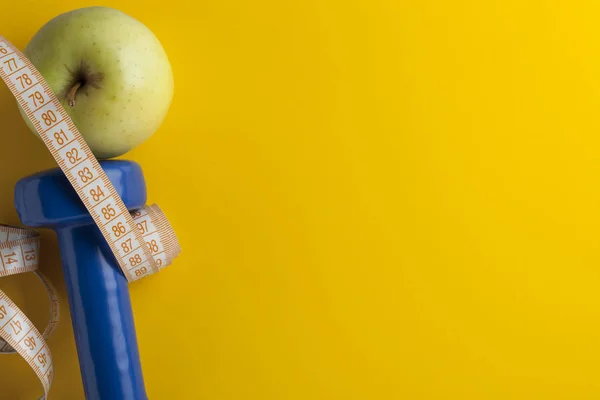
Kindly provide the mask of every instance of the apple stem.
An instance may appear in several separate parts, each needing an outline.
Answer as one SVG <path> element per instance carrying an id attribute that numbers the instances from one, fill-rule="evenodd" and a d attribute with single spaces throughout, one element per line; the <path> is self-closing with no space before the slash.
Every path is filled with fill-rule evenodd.
<path id="1" fill-rule="evenodd" d="M 70 107 L 74 107 L 75 105 L 76 94 L 77 90 L 82 86 L 81 82 L 77 82 L 70 90 L 67 96 L 68 103 Z"/>

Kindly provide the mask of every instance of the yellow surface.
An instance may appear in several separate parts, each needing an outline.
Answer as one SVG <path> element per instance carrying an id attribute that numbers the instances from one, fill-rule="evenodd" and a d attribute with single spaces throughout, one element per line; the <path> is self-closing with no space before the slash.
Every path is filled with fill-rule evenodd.
<path id="1" fill-rule="evenodd" d="M 151 140 L 126 156 L 143 164 L 149 186 L 149 200 L 161 204 L 179 234 L 185 252 L 167 271 L 130 286 L 148 393 L 151 400 L 192 399 L 591 399 L 600 397 L 600 28 L 600 5 L 595 1 L 504 1 L 312 0 L 196 1 L 103 1 L 144 21 L 162 40 L 174 66 L 176 92 L 171 112 L 162 128 Z M 7 89 L 0 89 L 1 148 L 0 165 L 0 221 L 18 222 L 12 206 L 12 186 L 22 176 L 54 165 L 49 155 L 26 128 Z M 1 7 L 0 32 L 22 48 L 41 25 L 58 13 L 97 2 L 22 0 Z M 51 399 L 81 399 L 83 394 L 67 307 L 63 322 L 49 342 L 57 364 Z M 34 375 L 17 355 L 0 357 L 0 399 L 32 399 L 41 392 Z M 0 287 L 7 290 L 41 327 L 46 314 L 46 299 L 32 277 L 2 279 Z M 43 269 L 52 277 L 66 303 L 55 238 L 45 231 Z"/>

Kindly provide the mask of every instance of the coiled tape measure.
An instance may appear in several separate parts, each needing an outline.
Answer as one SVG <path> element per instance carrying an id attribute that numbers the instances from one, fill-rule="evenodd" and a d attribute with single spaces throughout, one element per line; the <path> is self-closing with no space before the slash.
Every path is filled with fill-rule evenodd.
<path id="1" fill-rule="evenodd" d="M 109 245 L 122 271 L 129 282 L 137 280 L 154 273 L 169 265 L 180 252 L 180 247 L 174 231 L 157 205 L 146 206 L 130 214 L 87 144 L 56 96 L 35 67 L 17 48 L 0 35 L 0 76 L 13 94 L 89 212 Z M 40 379 L 45 393 L 43 398 L 47 398 L 53 378 L 54 370 L 51 353 L 45 341 L 55 329 L 59 319 L 59 307 L 56 292 L 49 280 L 37 270 L 39 261 L 39 235 L 31 230 L 0 225 L 0 277 L 27 272 L 34 272 L 45 286 L 51 302 L 50 322 L 42 335 L 16 305 L 0 289 L 0 353 L 17 352 L 25 359 Z"/>

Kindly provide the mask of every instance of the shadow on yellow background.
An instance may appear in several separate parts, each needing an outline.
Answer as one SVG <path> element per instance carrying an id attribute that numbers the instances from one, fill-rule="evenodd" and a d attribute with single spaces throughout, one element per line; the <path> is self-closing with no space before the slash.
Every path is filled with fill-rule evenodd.
<path id="1" fill-rule="evenodd" d="M 166 122 L 152 139 L 126 156 L 142 163 L 149 187 L 149 201 L 159 203 L 175 226 L 185 252 L 166 271 L 130 286 L 148 394 L 151 399 L 587 399 L 600 397 L 598 362 L 600 355 L 600 117 L 600 5 L 592 1 L 484 1 L 322 0 L 188 1 L 103 1 L 143 21 L 159 36 L 171 59 L 176 79 L 176 96 Z M 12 187 L 21 176 L 54 166 L 49 155 L 23 124 L 7 89 L 0 89 L 0 221 L 18 222 L 12 203 Z M 86 1 L 22 1 L 1 5 L 0 33 L 22 48 L 42 24 L 59 13 L 92 4 Z M 57 364 L 51 399 L 82 399 L 83 395 L 68 312 L 64 306 L 65 318 L 49 342 Z M 42 391 L 34 375 L 17 355 L 0 357 L 0 399 L 32 399 Z M 48 303 L 40 286 L 30 277 L 4 278 L 0 284 L 42 327 Z M 54 235 L 43 234 L 43 269 L 59 288 L 63 305 L 67 305 Z"/>

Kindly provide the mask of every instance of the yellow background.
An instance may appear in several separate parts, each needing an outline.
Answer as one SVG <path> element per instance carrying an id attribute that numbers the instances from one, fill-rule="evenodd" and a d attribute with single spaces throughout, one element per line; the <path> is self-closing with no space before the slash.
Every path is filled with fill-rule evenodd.
<path id="1" fill-rule="evenodd" d="M 177 90 L 169 116 L 155 137 L 126 156 L 143 164 L 149 187 L 149 201 L 160 204 L 175 226 L 185 252 L 167 271 L 130 286 L 148 394 L 152 400 L 207 399 L 600 399 L 600 4 L 592 0 L 546 1 L 310 0 L 194 1 L 120 0 L 103 2 L 140 19 L 157 34 L 171 58 Z M 21 176 L 54 166 L 48 153 L 26 128 L 7 89 L 0 89 L 0 221 L 18 223 L 12 204 L 12 186 Z M 81 399 L 83 395 L 54 234 L 43 233 L 44 270 L 59 287 L 65 319 L 49 342 L 57 364 L 51 399 Z M 22 0 L 1 4 L 0 33 L 22 48 L 42 24 L 59 13 L 98 2 Z M 33 399 L 41 390 L 33 373 L 17 355 L 0 357 L 0 399 Z M 1 285 L 42 327 L 48 302 L 32 276 L 2 279 Z"/>

